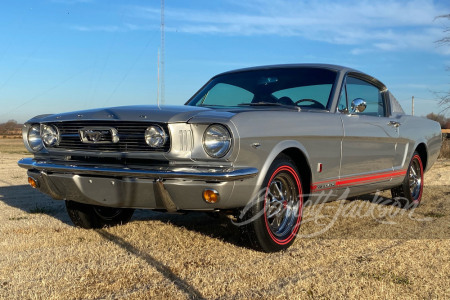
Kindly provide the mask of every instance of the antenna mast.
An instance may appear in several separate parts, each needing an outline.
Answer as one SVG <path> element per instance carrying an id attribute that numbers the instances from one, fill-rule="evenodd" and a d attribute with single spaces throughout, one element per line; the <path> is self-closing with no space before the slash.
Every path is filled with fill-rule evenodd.
<path id="1" fill-rule="evenodd" d="M 160 55 L 159 50 L 158 48 L 157 63 L 157 103 L 158 109 L 160 106 Z"/>
<path id="2" fill-rule="evenodd" d="M 160 62 L 160 101 L 163 106 L 165 103 L 165 91 L 164 72 L 165 68 L 164 61 L 165 47 L 164 49 L 165 37 L 165 32 L 164 25 L 165 27 L 164 20 L 164 0 L 161 0 L 161 31 Z"/>

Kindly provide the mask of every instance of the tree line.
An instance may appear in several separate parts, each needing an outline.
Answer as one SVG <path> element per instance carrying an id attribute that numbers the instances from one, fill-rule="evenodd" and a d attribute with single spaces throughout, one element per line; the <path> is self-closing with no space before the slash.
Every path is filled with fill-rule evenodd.
<path id="1" fill-rule="evenodd" d="M 445 91 L 447 92 L 436 92 L 436 94 L 439 100 L 439 104 L 443 109 L 441 113 L 446 115 L 446 112 L 450 111 L 450 91 Z M 443 38 L 437 41 L 436 41 L 440 46 L 447 47 L 450 45 L 450 26 L 446 26 L 444 29 L 444 34 L 445 34 Z M 436 17 L 436 19 L 442 18 L 440 19 L 446 19 L 450 21 L 450 14 L 447 14 Z M 450 67 L 448 67 L 447 70 L 450 70 Z"/>
<path id="2" fill-rule="evenodd" d="M 428 113 L 430 114 L 426 115 L 426 118 L 430 119 L 439 123 L 441 127 L 441 129 L 450 129 L 450 118 L 447 118 L 442 114 Z"/>
<path id="3" fill-rule="evenodd" d="M 20 137 L 21 135 L 21 131 L 23 124 L 16 123 L 18 122 L 14 120 L 8 120 L 7 122 L 3 123 L 0 124 L 0 137 L 12 137 L 16 136 Z"/>

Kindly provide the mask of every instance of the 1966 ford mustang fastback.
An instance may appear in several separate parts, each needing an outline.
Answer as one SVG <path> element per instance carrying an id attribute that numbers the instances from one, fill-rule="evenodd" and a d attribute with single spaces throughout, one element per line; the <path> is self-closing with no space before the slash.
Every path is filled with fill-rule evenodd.
<path id="1" fill-rule="evenodd" d="M 183 106 L 166 107 L 148 106 L 129 106 L 38 116 L 28 121 L 23 128 L 24 144 L 35 157 L 19 160 L 19 166 L 28 169 L 29 184 L 56 199 L 65 200 L 68 213 L 75 225 L 87 228 L 95 228 L 128 222 L 135 208 L 165 210 L 170 212 L 192 210 L 232 212 L 245 226 L 246 232 L 256 247 L 265 251 L 276 251 L 290 247 L 300 227 L 304 203 L 323 191 L 333 191 L 327 199 L 334 200 L 345 191 L 348 197 L 391 188 L 393 197 L 406 208 L 417 206 L 421 201 L 424 172 L 430 168 L 437 158 L 441 144 L 441 135 L 438 123 L 423 118 L 406 115 L 399 104 L 383 83 L 368 75 L 349 68 L 331 65 L 300 64 L 256 67 L 228 72 L 213 77 Z"/>

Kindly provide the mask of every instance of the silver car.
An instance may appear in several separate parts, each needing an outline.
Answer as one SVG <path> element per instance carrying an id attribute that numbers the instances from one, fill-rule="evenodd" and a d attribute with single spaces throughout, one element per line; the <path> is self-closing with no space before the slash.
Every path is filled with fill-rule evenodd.
<path id="1" fill-rule="evenodd" d="M 107 108 L 39 116 L 28 121 L 23 127 L 23 137 L 26 148 L 35 156 L 18 161 L 21 167 L 28 169 L 29 184 L 55 199 L 65 201 L 68 213 L 76 227 L 94 228 L 129 222 L 135 208 L 174 211 L 210 211 L 230 213 L 242 227 L 256 248 L 269 252 L 285 249 L 292 244 L 299 230 L 305 203 L 324 191 L 333 191 L 326 200 L 334 200 L 344 193 L 349 197 L 391 188 L 393 198 L 405 208 L 417 206 L 421 201 L 424 172 L 431 168 L 437 158 L 441 144 L 440 124 L 421 117 L 406 115 L 399 104 L 383 83 L 368 75 L 352 69 L 335 65 L 299 64 L 256 67 L 223 73 L 212 78 L 183 106 L 135 106 Z"/>

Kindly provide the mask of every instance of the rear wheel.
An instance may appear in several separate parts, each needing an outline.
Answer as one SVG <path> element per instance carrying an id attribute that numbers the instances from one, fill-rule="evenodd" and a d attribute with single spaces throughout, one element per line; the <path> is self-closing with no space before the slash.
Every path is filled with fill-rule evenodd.
<path id="1" fill-rule="evenodd" d="M 261 197 L 251 208 L 246 217 L 247 220 L 251 220 L 246 228 L 251 243 L 258 249 L 268 252 L 274 252 L 286 249 L 293 243 L 300 226 L 303 205 L 302 188 L 300 177 L 295 165 L 287 156 L 281 154 L 272 164 L 267 174 L 263 184 L 264 193 L 261 193 Z"/>
<path id="2" fill-rule="evenodd" d="M 69 216 L 75 226 L 80 227 L 87 229 L 108 227 L 127 223 L 131 218 L 134 212 L 134 209 L 124 208 L 117 208 L 98 206 L 80 203 L 72 201 L 66 201 L 66 208 Z"/>
<path id="3" fill-rule="evenodd" d="M 396 200 L 405 208 L 411 208 L 416 207 L 420 204 L 422 196 L 423 188 L 423 166 L 422 161 L 418 153 L 414 152 L 413 156 L 409 165 L 406 176 L 403 182 L 400 186 L 396 187 L 391 190 L 392 197 Z"/>

